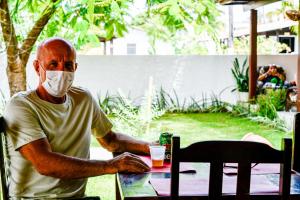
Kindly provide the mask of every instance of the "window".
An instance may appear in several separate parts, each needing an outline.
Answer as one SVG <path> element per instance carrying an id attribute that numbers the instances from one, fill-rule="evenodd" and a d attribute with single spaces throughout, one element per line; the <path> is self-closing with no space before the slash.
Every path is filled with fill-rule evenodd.
<path id="1" fill-rule="evenodd" d="M 127 46 L 127 55 L 136 55 L 136 44 L 134 43 L 128 43 Z"/>
<path id="2" fill-rule="evenodd" d="M 279 36 L 278 39 L 280 43 L 284 43 L 288 46 L 290 47 L 292 53 L 293 52 L 295 51 L 295 36 L 288 36 L 282 35 L 284 36 Z M 289 53 L 285 51 L 287 50 L 284 50 L 279 53 Z"/>

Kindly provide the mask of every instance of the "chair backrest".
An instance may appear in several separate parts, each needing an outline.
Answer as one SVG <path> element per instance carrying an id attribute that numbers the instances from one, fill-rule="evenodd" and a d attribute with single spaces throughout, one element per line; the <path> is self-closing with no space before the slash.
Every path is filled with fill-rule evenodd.
<path id="1" fill-rule="evenodd" d="M 293 169 L 298 172 L 300 172 L 300 113 L 296 113 L 294 117 L 294 121 L 293 138 Z"/>
<path id="2" fill-rule="evenodd" d="M 5 148 L 3 144 L 5 129 L 5 124 L 4 119 L 1 115 L 0 117 L 0 166 L 1 180 L 2 200 L 8 200 L 8 194 L 7 179 L 6 175 L 5 160 L 4 148 Z"/>
<path id="3" fill-rule="evenodd" d="M 244 141 L 206 141 L 194 143 L 186 148 L 180 148 L 180 137 L 175 136 L 172 138 L 171 173 L 171 195 L 173 199 L 177 199 L 179 195 L 179 162 L 201 162 L 210 163 L 209 188 L 208 195 L 209 199 L 215 200 L 218 199 L 222 199 L 223 166 L 224 163 L 238 163 L 238 168 L 236 192 L 236 199 L 249 199 L 251 170 L 251 163 L 280 163 L 280 173 L 279 194 L 282 198 L 280 199 L 288 199 L 290 192 L 291 170 L 292 143 L 291 139 L 283 139 L 283 149 L 282 151 L 274 149 L 266 144 L 256 142 Z"/>

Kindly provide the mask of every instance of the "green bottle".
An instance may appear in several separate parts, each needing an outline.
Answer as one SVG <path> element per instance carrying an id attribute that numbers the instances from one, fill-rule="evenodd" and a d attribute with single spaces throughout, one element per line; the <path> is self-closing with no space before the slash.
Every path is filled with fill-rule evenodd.
<path id="1" fill-rule="evenodd" d="M 164 132 L 160 134 L 159 140 L 159 144 L 165 146 L 166 146 L 165 156 L 164 160 L 168 162 L 170 161 L 171 157 L 171 139 L 173 135 L 173 134 L 168 132 Z"/>

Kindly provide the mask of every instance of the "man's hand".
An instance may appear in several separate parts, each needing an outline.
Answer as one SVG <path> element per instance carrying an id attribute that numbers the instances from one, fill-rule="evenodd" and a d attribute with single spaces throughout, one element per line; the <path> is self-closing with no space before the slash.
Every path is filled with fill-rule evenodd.
<path id="1" fill-rule="evenodd" d="M 142 173 L 147 172 L 150 170 L 149 166 L 145 163 L 137 156 L 133 154 L 126 152 L 110 160 L 108 164 L 114 167 L 116 171 L 117 174 L 117 172 L 124 173 Z"/>

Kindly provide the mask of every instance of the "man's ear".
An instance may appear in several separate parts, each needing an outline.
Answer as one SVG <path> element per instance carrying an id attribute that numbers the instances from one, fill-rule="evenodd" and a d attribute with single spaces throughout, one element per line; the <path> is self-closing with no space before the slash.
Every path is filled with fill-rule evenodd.
<path id="1" fill-rule="evenodd" d="M 34 68 L 38 76 L 40 75 L 39 71 L 40 69 L 40 65 L 38 60 L 34 60 L 33 63 Z"/>
<path id="2" fill-rule="evenodd" d="M 78 63 L 75 63 L 75 72 L 77 69 Z"/>

